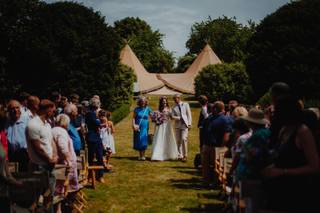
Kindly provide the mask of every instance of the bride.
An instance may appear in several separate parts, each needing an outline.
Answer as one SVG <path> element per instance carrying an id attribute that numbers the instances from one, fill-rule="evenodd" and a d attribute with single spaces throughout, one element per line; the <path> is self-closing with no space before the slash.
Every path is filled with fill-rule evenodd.
<path id="1" fill-rule="evenodd" d="M 159 110 L 154 112 L 152 115 L 152 119 L 156 125 L 152 144 L 153 144 L 151 160 L 159 161 L 168 160 L 173 160 L 178 158 L 178 152 L 175 138 L 172 124 L 171 119 L 171 111 L 169 107 L 167 97 L 164 96 L 159 99 Z"/>

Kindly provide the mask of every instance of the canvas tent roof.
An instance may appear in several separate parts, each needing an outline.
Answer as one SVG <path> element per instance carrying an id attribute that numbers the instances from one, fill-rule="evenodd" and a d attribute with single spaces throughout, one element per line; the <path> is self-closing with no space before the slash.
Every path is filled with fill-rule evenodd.
<path id="1" fill-rule="evenodd" d="M 159 89 L 148 93 L 148 94 L 153 95 L 170 95 L 181 94 L 181 92 L 177 91 L 171 89 L 166 86 L 163 87 Z"/>
<path id="2" fill-rule="evenodd" d="M 209 45 L 207 44 L 188 69 L 185 73 L 173 74 L 160 74 L 159 79 L 161 80 L 169 87 L 182 92 L 183 93 L 195 94 L 194 87 L 194 79 L 201 70 L 206 66 L 212 64 L 218 64 L 222 62 L 220 60 Z"/>
<path id="3" fill-rule="evenodd" d="M 138 85 L 137 84 L 138 90 L 142 93 L 147 93 L 158 89 L 164 86 L 164 83 L 157 78 L 156 74 L 150 73 L 146 71 L 146 70 L 134 53 L 128 44 L 126 44 L 124 48 L 121 50 L 120 57 L 120 61 L 121 63 L 130 67 L 133 69 L 137 77 L 137 81 Z"/>

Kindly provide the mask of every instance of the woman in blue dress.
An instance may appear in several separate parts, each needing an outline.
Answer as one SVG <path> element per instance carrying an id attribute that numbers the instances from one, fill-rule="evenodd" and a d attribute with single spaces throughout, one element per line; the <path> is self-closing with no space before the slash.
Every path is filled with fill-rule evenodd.
<path id="1" fill-rule="evenodd" d="M 147 149 L 148 143 L 148 138 L 149 122 L 149 118 L 151 114 L 152 110 L 147 106 L 147 100 L 144 96 L 138 98 L 137 104 L 138 106 L 134 109 L 132 122 L 134 133 L 134 146 L 133 148 L 138 151 L 139 151 L 139 160 L 145 160 L 145 150 Z"/>

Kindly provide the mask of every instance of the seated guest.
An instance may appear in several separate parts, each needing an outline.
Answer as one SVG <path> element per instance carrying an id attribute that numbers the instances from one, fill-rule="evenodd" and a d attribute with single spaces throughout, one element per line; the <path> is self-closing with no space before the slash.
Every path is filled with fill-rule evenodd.
<path id="1" fill-rule="evenodd" d="M 27 145 L 25 131 L 27 125 L 28 119 L 25 113 L 23 116 L 21 112 L 21 107 L 20 103 L 16 100 L 10 100 L 8 104 L 9 118 L 9 120 L 7 128 L 8 150 L 9 154 L 9 160 L 13 162 L 18 162 L 19 164 L 19 170 L 22 171 L 27 171 L 28 169 L 28 162 L 29 160 L 27 150 Z"/>
<path id="2" fill-rule="evenodd" d="M 69 117 L 65 114 L 59 114 L 56 120 L 56 126 L 52 130 L 52 134 L 57 148 L 58 158 L 58 163 L 67 165 L 70 168 L 69 173 L 69 186 L 71 190 L 78 190 L 79 188 L 78 184 L 77 165 L 77 158 L 73 148 L 72 140 L 69 136 L 67 131 L 70 121 Z M 63 194 L 65 190 L 64 186 L 64 182 L 56 181 L 55 194 Z M 61 202 L 56 207 L 56 212 L 61 212 Z"/>
<path id="3" fill-rule="evenodd" d="M 70 124 L 68 126 L 68 131 L 69 135 L 71 138 L 73 143 L 73 147 L 76 154 L 76 155 L 80 155 L 81 145 L 81 140 L 80 136 L 78 132 L 78 128 L 74 125 L 74 121 L 75 121 L 78 115 L 78 113 L 76 105 L 72 104 L 69 104 L 65 107 L 64 112 L 69 116 L 70 120 Z"/>
<path id="4" fill-rule="evenodd" d="M 54 165 L 57 161 L 57 156 L 56 147 L 52 136 L 51 127 L 48 120 L 54 116 L 55 111 L 55 107 L 54 103 L 46 99 L 41 100 L 39 107 L 38 115 L 31 119 L 28 123 L 26 131 L 27 137 L 28 148 L 28 152 L 30 159 L 30 169 L 33 171 L 43 171 L 48 172 L 49 176 L 49 183 L 51 194 L 51 199 L 53 199 L 53 194 L 55 190 L 55 178 L 52 172 Z"/>

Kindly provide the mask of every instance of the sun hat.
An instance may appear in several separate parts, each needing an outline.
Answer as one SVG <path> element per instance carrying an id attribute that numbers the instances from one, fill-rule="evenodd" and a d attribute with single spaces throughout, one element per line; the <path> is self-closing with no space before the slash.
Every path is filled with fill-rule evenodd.
<path id="1" fill-rule="evenodd" d="M 261 110 L 254 108 L 252 108 L 249 112 L 247 116 L 241 116 L 241 118 L 252 123 L 263 125 L 268 124 L 268 120 L 264 118 L 264 112 Z"/>

